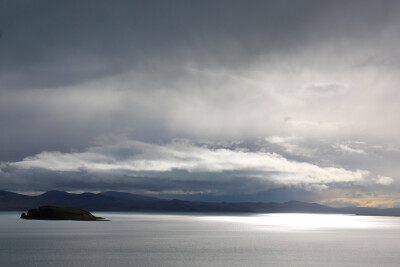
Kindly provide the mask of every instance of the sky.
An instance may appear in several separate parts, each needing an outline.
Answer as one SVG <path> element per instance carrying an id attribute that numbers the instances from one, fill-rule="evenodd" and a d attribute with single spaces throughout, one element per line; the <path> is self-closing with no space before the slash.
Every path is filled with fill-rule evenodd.
<path id="1" fill-rule="evenodd" d="M 292 199 L 336 206 L 400 207 L 400 71 L 400 1 L 177 1 L 44 1 L 0 0 L 0 189 L 31 194 L 54 190 L 77 192 L 123 191 L 169 198 L 210 201 L 287 201 Z"/>

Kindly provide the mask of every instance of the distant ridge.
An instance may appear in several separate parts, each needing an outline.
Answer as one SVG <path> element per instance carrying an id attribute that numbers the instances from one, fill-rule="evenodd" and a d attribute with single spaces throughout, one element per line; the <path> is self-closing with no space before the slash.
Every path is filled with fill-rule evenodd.
<path id="1" fill-rule="evenodd" d="M 142 201 L 157 201 L 161 199 L 153 197 L 152 197 L 134 194 L 129 193 L 125 192 L 109 191 L 105 191 L 107 192 L 98 193 L 101 195 L 109 196 L 113 197 L 127 200 Z"/>
<path id="2" fill-rule="evenodd" d="M 169 200 L 121 192 L 109 191 L 96 194 L 92 193 L 73 194 L 61 191 L 50 191 L 37 196 L 29 196 L 0 190 L 0 211 L 22 211 L 32 209 L 39 206 L 49 206 L 72 207 L 94 211 L 147 211 L 170 212 L 238 212 L 261 213 L 334 213 L 364 215 L 379 216 L 400 216 L 400 208 L 395 208 L 383 209 L 358 207 L 334 208 L 314 203 L 301 202 L 292 200 L 288 202 L 282 203 L 270 202 L 266 203 L 260 202 L 244 202 L 238 203 L 216 202 L 200 202 L 179 200 L 177 199 Z"/>

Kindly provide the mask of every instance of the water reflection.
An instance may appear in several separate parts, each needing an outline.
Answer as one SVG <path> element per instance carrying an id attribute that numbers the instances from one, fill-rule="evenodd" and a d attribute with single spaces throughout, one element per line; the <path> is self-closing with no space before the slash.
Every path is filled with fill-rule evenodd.
<path id="1" fill-rule="evenodd" d="M 221 214 L 199 213 L 110 213 L 98 214 L 114 221 L 129 221 L 142 222 L 153 221 L 156 215 L 157 221 L 167 223 L 177 220 L 191 224 L 191 222 L 227 222 L 233 225 L 246 227 L 251 226 L 252 229 L 257 228 L 273 230 L 285 230 L 340 229 L 400 229 L 400 217 L 364 216 L 360 216 L 344 214 L 315 214 L 293 213 L 252 214 Z"/>
<path id="2" fill-rule="evenodd" d="M 269 228 L 277 230 L 316 229 L 338 228 L 343 229 L 357 229 L 380 228 L 400 228 L 400 218 L 389 217 L 367 216 L 344 215 L 340 214 L 301 214 L 297 213 L 287 214 L 278 214 L 264 214 L 249 216 L 211 216 L 203 217 L 202 219 L 214 221 L 237 223 Z"/>

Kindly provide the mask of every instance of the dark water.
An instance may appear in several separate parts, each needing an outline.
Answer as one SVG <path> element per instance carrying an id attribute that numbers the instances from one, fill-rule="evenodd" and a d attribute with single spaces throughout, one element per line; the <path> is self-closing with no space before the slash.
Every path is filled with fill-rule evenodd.
<path id="1" fill-rule="evenodd" d="M 19 220 L 19 213 L 11 212 L 0 212 L 0 266 L 225 266 L 400 266 L 400 218 L 390 217 L 371 217 L 340 215 L 269 214 L 261 215 L 231 215 L 219 216 L 208 214 L 94 213 L 112 220 L 108 222 L 45 221 Z"/>

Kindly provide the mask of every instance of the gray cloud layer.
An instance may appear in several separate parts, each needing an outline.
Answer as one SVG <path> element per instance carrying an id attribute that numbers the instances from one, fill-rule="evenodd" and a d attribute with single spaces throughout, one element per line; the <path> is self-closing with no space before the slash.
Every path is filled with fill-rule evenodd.
<path id="1" fill-rule="evenodd" d="M 400 40 L 400 4 L 396 1 L 355 1 L 349 2 L 327 1 L 239 1 L 83 1 L 0 1 L 0 120 L 2 127 L 0 134 L 0 181 L 11 190 L 45 190 L 57 187 L 74 190 L 124 187 L 128 190 L 149 187 L 148 191 L 223 192 L 229 195 L 248 182 L 247 193 L 254 193 L 280 186 L 295 186 L 315 190 L 342 188 L 343 182 L 355 190 L 390 192 L 385 184 L 397 189 L 400 138 L 397 114 L 400 114 L 398 73 L 400 60 L 398 44 Z M 191 141 L 178 149 L 175 137 Z M 152 184 L 164 185 L 155 189 Z M 109 142 L 110 136 L 118 141 Z"/>

